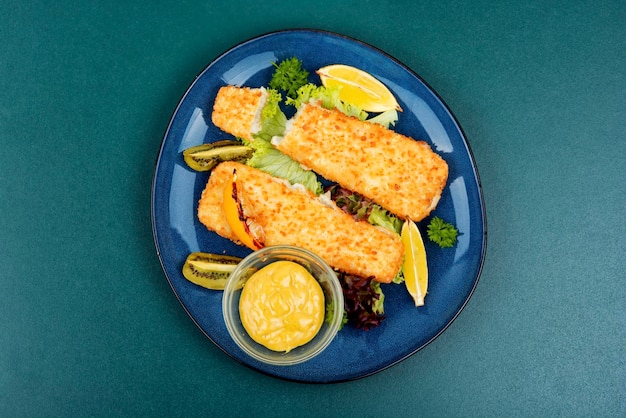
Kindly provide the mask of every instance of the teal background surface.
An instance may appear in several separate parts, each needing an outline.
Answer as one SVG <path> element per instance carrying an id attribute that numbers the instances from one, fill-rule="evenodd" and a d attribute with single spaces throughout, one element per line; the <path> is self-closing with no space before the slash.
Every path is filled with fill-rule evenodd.
<path id="1" fill-rule="evenodd" d="M 502 416 L 625 416 L 626 404 L 626 7 L 624 1 L 318 1 L 176 1 L 101 1 L 3 1 L 0 10 L 0 417 L 132 416 L 430 416 L 435 417 Z M 264 375 L 239 364 L 215 347 L 193 324 L 170 289 L 155 253 L 150 222 L 150 190 L 156 155 L 170 117 L 184 91 L 207 63 L 235 44 L 264 33 L 287 28 L 317 28 L 351 36 L 388 52 L 423 77 L 452 109 L 468 137 L 481 176 L 487 212 L 488 248 L 482 276 L 469 304 L 445 333 L 412 357 L 373 376 L 351 382 L 322 385 L 292 383 Z"/>

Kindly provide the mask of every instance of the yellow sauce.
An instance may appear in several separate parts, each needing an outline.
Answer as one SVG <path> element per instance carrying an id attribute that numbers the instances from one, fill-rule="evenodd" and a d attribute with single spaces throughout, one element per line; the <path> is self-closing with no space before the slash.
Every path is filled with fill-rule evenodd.
<path id="1" fill-rule="evenodd" d="M 253 340 L 273 351 L 287 352 L 310 341 L 319 331 L 323 322 L 325 312 L 324 295 L 320 285 L 306 269 L 297 263 L 289 261 L 278 261 L 262 268 L 250 277 L 243 288 L 239 304 L 240 316 L 244 327 Z"/>

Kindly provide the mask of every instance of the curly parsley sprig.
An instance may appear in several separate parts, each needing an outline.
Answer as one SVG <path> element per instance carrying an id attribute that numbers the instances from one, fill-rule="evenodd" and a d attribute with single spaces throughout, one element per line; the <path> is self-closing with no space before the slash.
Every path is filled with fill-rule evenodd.
<path id="1" fill-rule="evenodd" d="M 301 87 L 309 82 L 308 80 L 309 72 L 302 68 L 302 61 L 295 57 L 292 57 L 284 60 L 278 64 L 274 62 L 275 71 L 269 83 L 269 87 L 273 89 L 284 91 L 288 97 L 296 98 L 297 94 L 297 90 Z"/>
<path id="2" fill-rule="evenodd" d="M 438 217 L 431 218 L 431 220 L 427 228 L 427 234 L 429 239 L 438 244 L 442 248 L 449 248 L 454 246 L 457 240 L 458 230 L 451 224 Z"/>

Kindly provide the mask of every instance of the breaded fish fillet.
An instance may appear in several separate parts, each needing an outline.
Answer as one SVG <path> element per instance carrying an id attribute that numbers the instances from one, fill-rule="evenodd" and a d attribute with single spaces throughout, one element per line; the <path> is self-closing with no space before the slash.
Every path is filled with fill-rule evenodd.
<path id="1" fill-rule="evenodd" d="M 335 110 L 329 110 L 309 103 L 300 108 L 284 137 L 274 144 L 280 151 L 329 180 L 339 183 L 343 187 L 368 197 L 401 218 L 419 221 L 426 217 L 436 206 L 447 181 L 448 173 L 447 163 L 438 155 L 434 153 L 426 142 L 418 141 L 397 133 L 377 124 L 361 121 Z"/>
<path id="2" fill-rule="evenodd" d="M 326 178 L 369 198 L 403 219 L 422 220 L 437 206 L 448 177 L 448 167 L 445 161 L 431 149 L 427 142 L 417 141 L 376 124 L 357 120 L 338 111 L 325 109 L 309 103 L 300 108 L 295 117 L 288 122 L 288 129 L 284 138 L 276 140 L 274 145 L 283 153 Z M 266 101 L 267 92 L 263 89 L 255 89 L 227 86 L 220 89 L 214 104 L 213 120 L 216 126 L 233 135 L 248 139 L 260 129 L 260 113 Z"/>
<path id="3" fill-rule="evenodd" d="M 287 182 L 248 166 L 233 162 L 223 162 L 213 169 L 198 205 L 198 218 L 207 228 L 226 238 L 238 242 L 227 222 L 223 209 L 223 190 L 228 181 L 232 181 L 234 169 L 237 173 L 237 193 L 247 219 L 253 230 L 262 230 L 262 241 L 265 246 L 280 245 L 292 245 L 305 248 L 319 255 L 335 269 L 363 277 L 372 277 L 379 282 L 390 282 L 400 270 L 403 260 L 404 249 L 398 235 L 363 222 L 357 221 L 330 202 L 322 202 L 317 196 L 305 189 L 292 186 Z"/>
<path id="4" fill-rule="evenodd" d="M 219 128 L 237 137 L 252 141 L 252 134 L 260 130 L 260 114 L 267 100 L 268 92 L 263 88 L 255 88 L 228 86 L 223 86 L 218 92 L 214 104 L 212 115 L 212 122 Z"/>

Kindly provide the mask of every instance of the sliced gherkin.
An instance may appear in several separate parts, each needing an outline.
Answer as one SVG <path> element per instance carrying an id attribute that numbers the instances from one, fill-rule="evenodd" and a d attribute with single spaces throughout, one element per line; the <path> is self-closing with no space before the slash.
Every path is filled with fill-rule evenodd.
<path id="1" fill-rule="evenodd" d="M 189 167 L 196 171 L 208 171 L 221 162 L 226 161 L 235 161 L 245 163 L 252 155 L 254 150 L 250 147 L 248 147 L 237 141 L 231 140 L 223 140 L 212 143 L 200 145 L 189 148 L 183 151 L 183 156 L 185 161 Z"/>
<path id="2" fill-rule="evenodd" d="M 234 256 L 198 252 L 194 252 L 188 256 L 183 266 L 182 272 L 184 277 L 191 282 L 197 285 L 213 290 L 223 290 L 228 279 L 231 273 L 242 259 Z"/>

